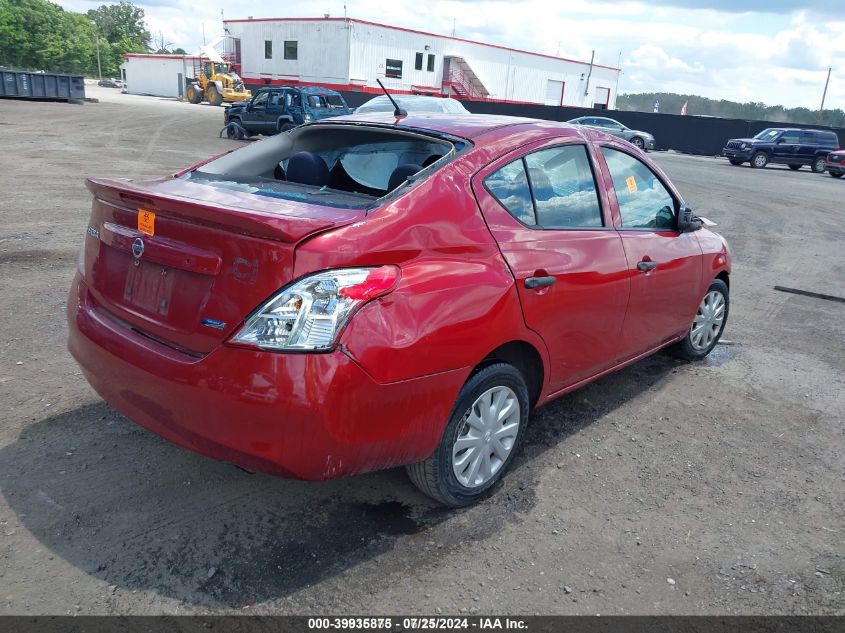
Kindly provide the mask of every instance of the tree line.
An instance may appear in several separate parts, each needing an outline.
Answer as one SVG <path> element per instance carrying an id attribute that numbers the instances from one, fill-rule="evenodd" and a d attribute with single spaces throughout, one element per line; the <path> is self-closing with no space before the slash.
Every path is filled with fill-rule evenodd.
<path id="1" fill-rule="evenodd" d="M 169 49 L 172 45 L 163 41 L 154 42 L 144 20 L 144 10 L 124 0 L 116 4 L 102 5 L 83 14 L 66 10 L 49 0 L 0 0 L 0 65 L 9 68 L 97 76 L 101 69 L 102 76 L 118 76 L 124 53 L 131 52 L 185 53 L 182 49 Z"/>
<path id="2" fill-rule="evenodd" d="M 688 102 L 687 114 L 692 115 L 801 124 L 818 124 L 818 112 L 804 107 L 788 108 L 779 105 L 769 106 L 761 102 L 742 103 L 725 100 L 716 100 L 693 95 L 684 95 L 672 93 L 641 93 L 618 95 L 616 103 L 618 110 L 646 112 L 653 112 L 655 103 L 659 101 L 659 113 L 680 114 L 683 103 Z M 845 112 L 841 109 L 824 109 L 820 124 L 834 127 L 845 127 Z"/>

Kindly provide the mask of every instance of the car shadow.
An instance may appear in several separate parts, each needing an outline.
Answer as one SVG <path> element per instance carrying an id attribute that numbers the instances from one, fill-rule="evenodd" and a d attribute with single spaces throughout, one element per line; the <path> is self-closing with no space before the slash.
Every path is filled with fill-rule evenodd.
<path id="1" fill-rule="evenodd" d="M 532 413 L 523 448 L 512 469 L 489 497 L 474 507 L 455 511 L 434 505 L 411 485 L 401 468 L 334 481 L 308 483 L 255 474 L 185 451 L 145 431 L 100 402 L 31 423 L 14 442 L 0 449 L 0 489 L 20 524 L 50 551 L 91 576 L 107 583 L 111 591 L 144 590 L 195 605 L 237 608 L 287 596 L 376 559 L 398 547 L 415 570 L 437 562 L 447 550 L 490 538 L 511 522 L 523 522 L 525 513 L 534 508 L 539 469 L 531 467 L 544 452 L 559 448 L 569 435 L 591 424 L 677 371 L 683 363 L 659 354 L 619 371 Z"/>

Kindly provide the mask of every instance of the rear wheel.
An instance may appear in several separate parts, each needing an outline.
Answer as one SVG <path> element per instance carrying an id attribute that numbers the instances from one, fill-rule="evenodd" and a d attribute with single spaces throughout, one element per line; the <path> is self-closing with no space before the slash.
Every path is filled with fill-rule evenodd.
<path id="1" fill-rule="evenodd" d="M 197 104 L 201 102 L 202 98 L 202 92 L 196 84 L 191 84 L 187 87 L 186 96 L 188 101 L 193 104 Z"/>
<path id="2" fill-rule="evenodd" d="M 730 158 L 732 159 L 729 159 L 730 164 L 733 165 L 738 166 L 742 164 L 744 162 L 741 160 L 736 159 Z"/>
<path id="3" fill-rule="evenodd" d="M 802 165 L 798 164 L 790 164 L 789 167 L 791 170 L 796 171 L 801 169 Z"/>
<path id="4" fill-rule="evenodd" d="M 813 160 L 812 166 L 812 171 L 815 173 L 823 173 L 825 170 L 825 157 L 818 157 Z"/>
<path id="5" fill-rule="evenodd" d="M 207 99 L 210 105 L 214 106 L 218 106 L 222 104 L 223 100 L 222 96 L 218 90 L 216 86 L 212 85 L 207 88 Z"/>
<path id="6" fill-rule="evenodd" d="M 755 168 L 765 168 L 769 161 L 767 154 L 764 152 L 757 152 L 752 156 L 751 161 L 751 166 Z"/>
<path id="7" fill-rule="evenodd" d="M 290 122 L 286 121 L 279 121 L 277 128 L 278 133 L 283 133 L 289 131 L 294 126 Z"/>
<path id="8" fill-rule="evenodd" d="M 525 380 L 517 369 L 507 363 L 496 363 L 479 371 L 471 377 L 460 391 L 439 445 L 432 456 L 421 462 L 406 467 L 411 481 L 424 493 L 443 504 L 452 507 L 466 506 L 476 502 L 500 480 L 513 459 L 527 424 L 530 404 Z"/>
<path id="9" fill-rule="evenodd" d="M 720 279 L 715 279 L 710 286 L 702 299 L 689 331 L 684 339 L 677 344 L 673 350 L 677 356 L 687 360 L 701 360 L 709 354 L 719 341 L 727 321 L 729 309 L 729 296 L 728 287 L 725 282 Z"/>
<path id="10" fill-rule="evenodd" d="M 843 172 L 829 172 L 830 176 L 836 178 L 841 178 L 843 174 L 841 173 Z"/>

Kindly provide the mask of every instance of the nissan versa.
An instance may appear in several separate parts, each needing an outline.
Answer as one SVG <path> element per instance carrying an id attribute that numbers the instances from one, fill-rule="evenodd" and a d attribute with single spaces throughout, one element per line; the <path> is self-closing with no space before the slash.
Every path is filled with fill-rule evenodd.
<path id="1" fill-rule="evenodd" d="M 532 409 L 670 344 L 684 359 L 703 359 L 716 345 L 728 317 L 730 256 L 724 239 L 703 226 L 662 171 L 632 144 L 597 131 L 553 122 L 478 115 L 413 115 L 403 118 L 381 113 L 316 121 L 201 163 L 171 177 L 150 181 L 89 179 L 93 207 L 68 305 L 69 347 L 91 385 L 111 405 L 144 427 L 189 449 L 251 469 L 314 481 L 403 465 L 419 489 L 447 506 L 474 503 L 502 477 L 518 448 Z"/>

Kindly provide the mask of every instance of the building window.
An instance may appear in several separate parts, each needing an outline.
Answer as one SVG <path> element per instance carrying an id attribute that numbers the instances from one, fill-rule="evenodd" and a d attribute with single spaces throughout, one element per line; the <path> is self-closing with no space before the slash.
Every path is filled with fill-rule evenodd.
<path id="1" fill-rule="evenodd" d="M 284 60 L 298 60 L 298 41 L 284 41 Z"/>
<path id="2" fill-rule="evenodd" d="M 402 79 L 402 72 L 403 64 L 402 60 L 386 59 L 385 70 L 385 76 L 388 78 L 393 78 Z"/>
<path id="3" fill-rule="evenodd" d="M 264 53 L 265 59 L 272 59 L 272 41 L 270 40 L 265 40 L 264 45 L 265 46 Z"/>
<path id="4" fill-rule="evenodd" d="M 418 52 L 416 53 L 415 64 L 415 69 L 418 70 L 422 70 L 423 66 L 423 57 L 424 57 L 423 53 Z"/>
<path id="5" fill-rule="evenodd" d="M 427 71 L 430 72 L 434 72 L 435 68 L 435 57 L 433 54 L 429 54 L 427 60 Z"/>

